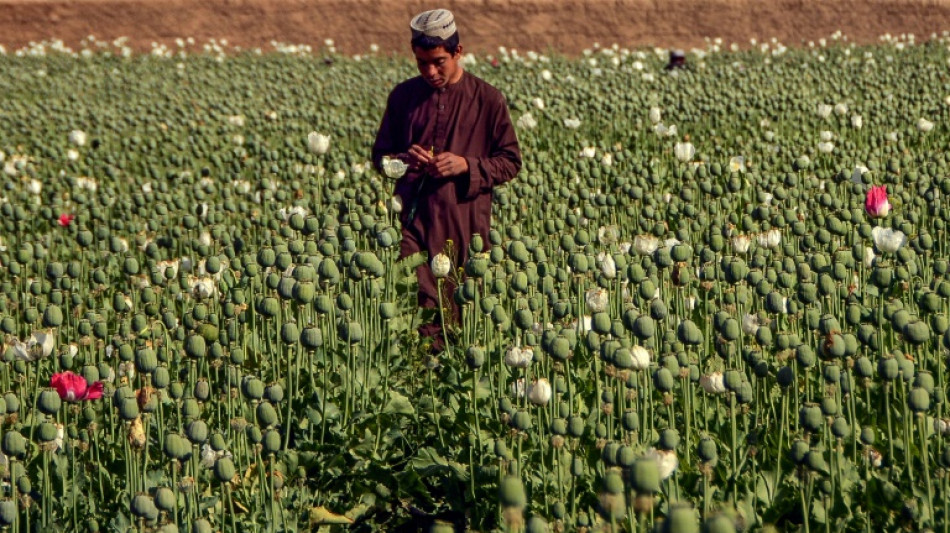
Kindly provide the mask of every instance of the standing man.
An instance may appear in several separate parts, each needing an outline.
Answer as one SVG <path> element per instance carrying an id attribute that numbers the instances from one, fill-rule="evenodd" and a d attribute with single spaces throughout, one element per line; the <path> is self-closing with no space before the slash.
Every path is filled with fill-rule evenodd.
<path id="1" fill-rule="evenodd" d="M 411 20 L 411 45 L 420 75 L 397 85 L 390 94 L 373 149 L 373 163 L 381 171 L 383 156 L 397 157 L 408 165 L 408 172 L 396 181 L 395 192 L 402 201 L 403 209 L 400 215 L 402 227 L 401 258 L 424 250 L 430 259 L 445 251 L 447 242 L 451 239 L 453 271 L 468 259 L 470 238 L 475 232 L 487 238 L 490 227 L 492 188 L 512 180 L 521 168 L 521 154 L 504 95 L 485 81 L 464 71 L 461 64 L 462 48 L 452 13 L 444 8 L 420 13 Z M 439 306 L 437 283 L 428 264 L 418 269 L 420 306 L 434 308 Z M 420 334 L 432 338 L 434 351 L 440 351 L 445 344 L 438 318 L 435 323 L 420 327 Z M 447 283 L 448 290 L 442 302 L 451 308 L 451 322 L 458 322 L 459 311 L 450 294 L 454 287 Z"/>

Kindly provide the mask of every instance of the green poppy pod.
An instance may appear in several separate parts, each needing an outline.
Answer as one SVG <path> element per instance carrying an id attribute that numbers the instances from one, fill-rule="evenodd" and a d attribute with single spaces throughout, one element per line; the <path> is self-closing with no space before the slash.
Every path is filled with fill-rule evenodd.
<path id="1" fill-rule="evenodd" d="M 673 375 L 668 368 L 659 368 L 654 374 L 654 382 L 657 389 L 662 392 L 671 392 L 675 384 L 675 380 Z"/>
<path id="2" fill-rule="evenodd" d="M 23 457 L 27 454 L 28 443 L 26 438 L 19 432 L 14 430 L 4 432 L 2 442 L 2 452 L 8 456 L 19 458 Z"/>
<path id="3" fill-rule="evenodd" d="M 698 512 L 690 505 L 686 503 L 675 503 L 670 505 L 670 509 L 666 519 L 662 523 L 660 530 L 663 533 L 700 533 L 700 527 Z"/>
<path id="4" fill-rule="evenodd" d="M 799 414 L 799 423 L 805 430 L 813 433 L 818 432 L 824 424 L 824 418 L 821 409 L 815 405 L 809 405 L 801 408 Z"/>
<path id="5" fill-rule="evenodd" d="M 614 469 L 607 472 L 604 479 L 604 490 L 610 494 L 622 494 L 625 488 L 623 479 L 620 472 Z"/>
<path id="6" fill-rule="evenodd" d="M 684 344 L 690 346 L 696 346 L 702 344 L 704 338 L 702 333 L 698 326 L 689 319 L 681 321 L 676 330 L 677 338 Z"/>
<path id="7" fill-rule="evenodd" d="M 743 383 L 743 379 L 742 375 L 738 370 L 730 369 L 725 372 L 723 376 L 723 384 L 728 391 L 737 392 Z"/>
<path id="8" fill-rule="evenodd" d="M 191 526 L 190 533 L 213 533 L 213 528 L 208 520 L 202 518 L 194 521 Z"/>
<path id="9" fill-rule="evenodd" d="M 274 383 L 265 387 L 264 398 L 270 402 L 276 404 L 283 400 L 284 396 L 284 390 L 282 386 L 278 383 Z"/>
<path id="10" fill-rule="evenodd" d="M 550 528 L 548 522 L 542 517 L 536 515 L 529 518 L 526 524 L 525 533 L 550 533 Z M 453 527 L 451 531 L 455 531 Z"/>
<path id="11" fill-rule="evenodd" d="M 723 338 L 727 341 L 734 341 L 738 339 L 741 331 L 740 326 L 737 320 L 729 316 L 723 323 L 720 329 L 720 332 Z"/>
<path id="12" fill-rule="evenodd" d="M 259 403 L 256 410 L 256 416 L 261 427 L 269 427 L 278 423 L 278 413 L 271 403 L 264 401 Z"/>
<path id="13" fill-rule="evenodd" d="M 37 438 L 42 442 L 50 442 L 56 439 L 57 435 L 57 429 L 56 425 L 49 422 L 41 422 L 37 427 Z"/>
<path id="14" fill-rule="evenodd" d="M 157 369 L 159 361 L 158 362 L 158 357 L 154 350 L 150 348 L 143 348 L 136 351 L 134 361 L 138 371 L 145 374 L 151 374 Z"/>
<path id="15" fill-rule="evenodd" d="M 184 348 L 187 355 L 194 358 L 202 358 L 206 356 L 207 352 L 207 346 L 205 338 L 203 336 L 196 334 L 191 334 L 185 339 Z"/>
<path id="16" fill-rule="evenodd" d="M 931 400 L 930 394 L 922 387 L 913 387 L 908 396 L 908 404 L 912 411 L 916 413 L 922 413 L 926 411 L 930 408 Z"/>
<path id="17" fill-rule="evenodd" d="M 527 501 L 524 487 L 520 477 L 514 476 L 507 476 L 501 480 L 499 487 L 499 495 L 500 503 L 505 507 L 522 508 L 526 505 Z"/>
<path id="18" fill-rule="evenodd" d="M 482 347 L 473 345 L 466 350 L 466 362 L 470 369 L 475 369 L 480 368 L 485 364 L 486 358 L 485 350 Z"/>
<path id="19" fill-rule="evenodd" d="M 130 421 L 136 419 L 139 415 L 139 407 L 137 399 L 134 397 L 123 397 L 116 400 L 115 403 L 117 410 L 121 418 L 126 421 Z"/>
<path id="20" fill-rule="evenodd" d="M 159 514 L 159 511 L 154 502 L 154 498 L 146 494 L 138 494 L 131 500 L 131 510 L 134 515 L 147 521 L 153 521 L 157 519 Z"/>
<path id="21" fill-rule="evenodd" d="M 629 481 L 634 490 L 640 494 L 652 494 L 660 491 L 660 479 L 659 466 L 656 460 L 651 458 L 641 457 L 635 461 L 628 473 Z"/>
<path id="22" fill-rule="evenodd" d="M 839 439 L 843 439 L 850 435 L 851 431 L 850 426 L 846 418 L 839 416 L 833 420 L 831 427 L 832 434 Z"/>
<path id="23" fill-rule="evenodd" d="M 697 446 L 697 454 L 701 460 L 708 463 L 717 461 L 718 457 L 718 447 L 714 439 L 707 436 L 701 438 Z"/>
<path id="24" fill-rule="evenodd" d="M 257 306 L 257 311 L 266 317 L 270 318 L 276 316 L 280 311 L 280 303 L 275 297 L 264 297 Z"/>
<path id="25" fill-rule="evenodd" d="M 296 324 L 292 322 L 289 322 L 282 325 L 280 331 L 280 337 L 282 342 L 287 345 L 292 345 L 297 343 L 300 337 L 300 333 Z"/>
<path id="26" fill-rule="evenodd" d="M 32 480 L 26 475 L 20 475 L 16 480 L 16 487 L 18 491 L 22 494 L 29 494 L 33 492 Z"/>
<path id="27" fill-rule="evenodd" d="M 155 490 L 154 501 L 156 507 L 161 510 L 167 512 L 174 510 L 176 505 L 176 500 L 174 491 L 168 487 L 160 487 Z"/>
<path id="28" fill-rule="evenodd" d="M 202 420 L 194 420 L 187 424 L 185 429 L 185 433 L 188 439 L 192 442 L 199 445 L 205 443 L 208 437 L 209 431 L 207 424 Z"/>
<path id="29" fill-rule="evenodd" d="M 176 433 L 169 433 L 165 438 L 163 450 L 166 456 L 173 459 L 183 460 L 191 456 L 192 450 L 192 446 L 190 442 L 182 436 Z"/>
<path id="30" fill-rule="evenodd" d="M 572 253 L 569 260 L 569 265 L 575 274 L 585 274 L 589 269 L 589 265 L 587 256 L 582 253 Z"/>
<path id="31" fill-rule="evenodd" d="M 152 384 L 159 390 L 167 388 L 170 383 L 170 373 L 167 367 L 163 366 L 158 366 L 152 373 Z"/>
<path id="32" fill-rule="evenodd" d="M 254 400 L 258 400 L 262 398 L 264 393 L 265 387 L 264 383 L 261 380 L 254 377 L 245 377 L 242 383 L 242 393 L 248 398 Z"/>
<path id="33" fill-rule="evenodd" d="M 357 344 L 361 342 L 363 338 L 363 331 L 362 326 L 359 322 L 353 321 L 344 321 L 346 320 L 340 322 L 338 333 L 340 339 L 353 344 Z"/>
<path id="34" fill-rule="evenodd" d="M 583 436 L 586 428 L 585 422 L 583 418 L 575 415 L 571 417 L 568 421 L 568 432 L 572 437 L 579 438 Z"/>
<path id="35" fill-rule="evenodd" d="M 824 458 L 824 454 L 817 450 L 810 450 L 807 454 L 803 462 L 806 467 L 811 470 L 823 474 L 829 474 L 830 470 Z"/>
<path id="36" fill-rule="evenodd" d="M 226 456 L 223 456 L 216 459 L 213 468 L 214 474 L 217 480 L 223 483 L 229 482 L 236 476 L 236 469 L 232 459 Z"/>
<path id="37" fill-rule="evenodd" d="M 323 344 L 323 338 L 321 330 L 317 327 L 310 326 L 306 328 L 301 332 L 300 339 L 301 344 L 307 349 L 312 350 L 321 347 Z"/>
<path id="38" fill-rule="evenodd" d="M 0 500 L 0 525 L 9 526 L 13 525 L 18 515 L 18 507 L 16 501 L 12 500 Z"/>
<path id="39" fill-rule="evenodd" d="M 43 312 L 42 321 L 43 326 L 47 328 L 52 328 L 59 327 L 63 322 L 63 313 L 61 309 L 58 305 L 48 304 Z"/>
<path id="40" fill-rule="evenodd" d="M 808 443 L 800 439 L 796 439 L 791 445 L 789 451 L 789 458 L 795 463 L 799 465 L 803 463 L 810 449 Z"/>
<path id="41" fill-rule="evenodd" d="M 702 527 L 703 533 L 736 533 L 737 529 L 734 520 L 725 514 L 718 514 L 705 520 Z"/>
<path id="42" fill-rule="evenodd" d="M 646 340 L 655 336 L 656 332 L 656 324 L 654 320 L 651 316 L 641 315 L 635 319 L 632 325 L 631 331 L 641 340 Z"/>
<path id="43" fill-rule="evenodd" d="M 821 411 L 824 416 L 829 417 L 836 415 L 838 412 L 838 404 L 836 399 L 832 397 L 825 397 L 821 399 L 820 406 Z"/>
<path id="44" fill-rule="evenodd" d="M 887 357 L 889 358 L 880 359 L 878 363 L 878 373 L 881 378 L 888 381 L 893 381 L 899 376 L 900 366 L 897 360 L 892 357 Z"/>
<path id="45" fill-rule="evenodd" d="M 515 412 L 511 420 L 512 426 L 519 431 L 529 431 L 533 426 L 532 419 L 529 412 L 524 410 L 520 410 Z"/>
<path id="46" fill-rule="evenodd" d="M 871 284 L 881 289 L 885 289 L 890 286 L 894 278 L 894 272 L 892 268 L 875 264 L 871 272 L 870 280 Z"/>
<path id="47" fill-rule="evenodd" d="M 926 322 L 918 319 L 913 319 L 903 326 L 902 331 L 905 340 L 915 345 L 922 345 L 929 341 L 931 334 L 930 329 Z"/>
<path id="48" fill-rule="evenodd" d="M 668 428 L 661 431 L 657 445 L 659 449 L 666 450 L 675 450 L 681 439 L 677 430 Z"/>
<path id="49" fill-rule="evenodd" d="M 62 404 L 61 398 L 57 392 L 53 390 L 48 389 L 40 392 L 37 402 L 37 407 L 44 413 L 48 415 L 52 415 L 58 412 Z"/>

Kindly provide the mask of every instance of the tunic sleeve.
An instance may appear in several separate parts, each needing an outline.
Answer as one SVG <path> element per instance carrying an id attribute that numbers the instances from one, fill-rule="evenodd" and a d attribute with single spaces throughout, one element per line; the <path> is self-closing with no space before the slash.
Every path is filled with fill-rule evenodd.
<path id="1" fill-rule="evenodd" d="M 387 105 L 372 150 L 372 161 L 377 171 L 383 174 L 382 163 L 382 157 L 388 155 L 392 155 L 406 151 L 405 142 L 400 138 L 399 127 L 395 118 L 395 114 L 399 106 L 396 102 L 396 91 L 394 90 L 390 95 L 387 101 Z"/>
<path id="2" fill-rule="evenodd" d="M 503 184 L 513 179 L 520 169 L 522 164 L 521 154 L 514 128 L 512 124 L 505 99 L 501 96 L 492 104 L 490 116 L 483 118 L 489 123 L 487 128 L 492 138 L 487 140 L 490 148 L 488 157 L 466 157 L 469 168 L 469 177 L 467 187 L 465 191 L 465 199 L 471 199 L 481 194 L 487 193 L 495 186 Z"/>

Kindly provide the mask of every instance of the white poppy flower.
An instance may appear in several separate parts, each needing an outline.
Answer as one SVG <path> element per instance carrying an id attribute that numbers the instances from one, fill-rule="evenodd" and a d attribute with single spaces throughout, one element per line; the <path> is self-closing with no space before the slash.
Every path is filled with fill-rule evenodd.
<path id="1" fill-rule="evenodd" d="M 317 132 L 310 132 L 307 138 L 309 150 L 313 153 L 319 155 L 323 155 L 329 150 L 330 142 L 330 138 L 328 135 L 324 135 Z"/>
<path id="2" fill-rule="evenodd" d="M 382 159 L 382 168 L 385 175 L 392 179 L 397 179 L 402 177 L 408 169 L 408 165 L 398 158 L 389 157 L 385 155 Z"/>
<path id="3" fill-rule="evenodd" d="M 842 116 L 847 114 L 849 109 L 846 103 L 837 103 L 834 107 L 834 111 L 837 115 L 841 115 Z"/>
<path id="4" fill-rule="evenodd" d="M 402 201 L 400 196 L 394 195 L 390 200 L 389 205 L 391 210 L 395 213 L 401 213 L 403 209 Z"/>
<path id="5" fill-rule="evenodd" d="M 511 383 L 509 386 L 509 390 L 512 397 L 520 399 L 525 397 L 526 393 L 525 381 L 524 378 L 519 378 Z"/>
<path id="6" fill-rule="evenodd" d="M 655 106 L 650 108 L 649 113 L 649 118 L 652 123 L 656 124 L 660 122 L 662 117 L 661 109 Z"/>
<path id="7" fill-rule="evenodd" d="M 920 117 L 917 124 L 917 128 L 920 132 L 925 133 L 932 131 L 934 127 L 934 123 L 930 121 Z"/>
<path id="8" fill-rule="evenodd" d="M 707 375 L 701 376 L 699 381 L 700 385 L 706 393 L 716 395 L 726 393 L 726 388 L 724 382 L 724 377 L 722 372 L 717 371 Z"/>
<path id="9" fill-rule="evenodd" d="M 200 278 L 193 278 L 191 287 L 193 295 L 200 299 L 204 299 L 209 298 L 215 294 L 216 288 L 213 278 L 207 277 Z"/>
<path id="10" fill-rule="evenodd" d="M 678 459 L 674 451 L 660 450 L 654 448 L 650 448 L 645 455 L 646 458 L 655 460 L 658 465 L 661 480 L 665 480 L 671 476 L 678 466 Z"/>
<path id="11" fill-rule="evenodd" d="M 636 235 L 634 239 L 633 248 L 641 255 L 652 255 L 657 249 L 660 243 L 658 238 L 649 234 Z"/>
<path id="12" fill-rule="evenodd" d="M 516 124 L 519 128 L 524 129 L 533 129 L 537 127 L 537 123 L 536 119 L 532 116 L 530 112 L 526 112 L 517 120 Z"/>
<path id="13" fill-rule="evenodd" d="M 740 156 L 735 156 L 730 159 L 729 165 L 729 169 L 731 173 L 744 172 L 745 170 L 745 164 L 744 157 Z"/>
<path id="14" fill-rule="evenodd" d="M 587 291 L 585 299 L 588 308 L 592 313 L 596 313 L 605 311 L 609 302 L 609 296 L 606 290 L 601 288 L 592 288 Z"/>
<path id="15" fill-rule="evenodd" d="M 818 149 L 820 152 L 828 154 L 833 152 L 835 147 L 834 143 L 830 142 L 819 142 L 818 145 Z"/>
<path id="16" fill-rule="evenodd" d="M 831 114 L 833 110 L 833 106 L 826 104 L 819 104 L 817 110 L 818 108 L 818 115 L 822 118 L 828 118 Z"/>
<path id="17" fill-rule="evenodd" d="M 542 79 L 543 80 L 547 82 L 551 81 L 553 78 L 553 76 L 550 70 L 545 69 L 541 71 L 540 75 Z"/>
<path id="18" fill-rule="evenodd" d="M 546 405 L 551 399 L 553 391 L 550 382 L 545 378 L 538 378 L 528 389 L 527 395 L 530 402 L 536 405 Z"/>
<path id="19" fill-rule="evenodd" d="M 87 139 L 87 135 L 84 131 L 76 129 L 78 130 L 73 130 L 69 133 L 68 138 L 69 142 L 77 146 L 85 146 Z"/>
<path id="20" fill-rule="evenodd" d="M 632 364 L 631 368 L 635 370 L 644 370 L 649 367 L 651 359 L 650 352 L 642 346 L 638 345 L 633 345 L 630 349 L 632 357 Z"/>
<path id="21" fill-rule="evenodd" d="M 850 119 L 851 120 L 851 124 L 854 129 L 861 129 L 863 126 L 863 120 L 862 116 L 857 114 L 853 114 Z"/>
<path id="22" fill-rule="evenodd" d="M 592 158 L 596 156 L 596 149 L 597 148 L 588 146 L 588 147 L 583 148 L 581 152 L 580 151 L 580 156 L 586 158 Z"/>
<path id="23" fill-rule="evenodd" d="M 504 359 L 506 365 L 513 368 L 525 368 L 530 365 L 533 359 L 533 351 L 529 348 L 523 349 L 517 346 L 511 346 L 506 352 Z"/>
<path id="24" fill-rule="evenodd" d="M 883 228 L 878 226 L 872 229 L 872 237 L 877 248 L 884 252 L 894 253 L 907 243 L 907 237 L 903 232 L 889 228 Z"/>
<path id="25" fill-rule="evenodd" d="M 604 254 L 604 255 L 599 264 L 601 273 L 608 279 L 612 279 L 616 278 L 617 273 L 617 269 L 616 264 L 613 258 L 610 254 Z"/>
<path id="26" fill-rule="evenodd" d="M 742 331 L 748 335 L 755 335 L 760 327 L 759 321 L 757 315 L 747 313 L 742 316 L 741 327 Z"/>
<path id="27" fill-rule="evenodd" d="M 242 115 L 232 115 L 227 117 L 228 123 L 233 126 L 239 127 L 243 127 L 245 124 L 245 117 Z"/>
<path id="28" fill-rule="evenodd" d="M 611 154 L 607 153 L 602 157 L 601 162 L 601 164 L 606 167 L 610 167 L 613 163 L 613 159 Z"/>
<path id="29" fill-rule="evenodd" d="M 819 135 L 820 141 L 824 142 L 828 142 L 833 140 L 833 134 L 831 131 L 827 130 L 822 130 Z"/>
<path id="30" fill-rule="evenodd" d="M 80 158 L 80 154 L 78 150 L 72 148 L 67 150 L 67 159 L 71 161 L 76 161 Z"/>
<path id="31" fill-rule="evenodd" d="M 443 253 L 439 253 L 432 259 L 431 268 L 433 275 L 437 278 L 444 278 L 450 273 L 452 265 L 449 257 Z"/>
<path id="32" fill-rule="evenodd" d="M 564 127 L 571 129 L 576 129 L 580 127 L 581 123 L 580 119 L 574 118 L 567 118 L 563 120 Z"/>
<path id="33" fill-rule="evenodd" d="M 751 245 L 752 239 L 747 235 L 737 235 L 732 238 L 733 249 L 737 253 L 743 254 L 747 253 Z"/>
<path id="34" fill-rule="evenodd" d="M 864 262 L 865 266 L 869 268 L 873 265 L 876 255 L 872 247 L 865 247 Z"/>
<path id="35" fill-rule="evenodd" d="M 674 149 L 674 154 L 677 159 L 683 162 L 688 162 L 695 156 L 696 150 L 692 143 L 686 142 L 680 142 L 675 144 Z"/>
<path id="36" fill-rule="evenodd" d="M 542 98 L 537 97 L 533 99 L 532 98 L 532 103 L 537 109 L 542 110 L 545 108 L 545 104 Z"/>

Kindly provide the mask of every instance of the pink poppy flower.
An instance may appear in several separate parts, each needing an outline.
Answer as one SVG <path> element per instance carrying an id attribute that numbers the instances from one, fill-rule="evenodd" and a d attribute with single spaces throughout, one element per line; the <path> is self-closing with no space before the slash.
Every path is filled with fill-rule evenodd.
<path id="1" fill-rule="evenodd" d="M 69 226 L 75 217 L 76 216 L 72 214 L 62 213 L 58 219 L 58 223 L 61 227 L 65 227 Z"/>
<path id="2" fill-rule="evenodd" d="M 87 400 L 92 400 L 101 398 L 103 394 L 103 384 L 100 380 L 90 385 L 83 377 L 67 370 L 66 372 L 53 374 L 50 384 L 58 393 L 63 400 L 70 402 L 77 402 Z"/>
<path id="3" fill-rule="evenodd" d="M 890 210 L 891 206 L 888 200 L 885 184 L 880 186 L 872 186 L 868 192 L 866 197 L 865 208 L 868 215 L 874 218 L 881 218 L 886 216 Z"/>

